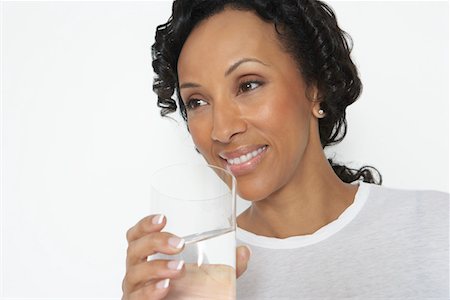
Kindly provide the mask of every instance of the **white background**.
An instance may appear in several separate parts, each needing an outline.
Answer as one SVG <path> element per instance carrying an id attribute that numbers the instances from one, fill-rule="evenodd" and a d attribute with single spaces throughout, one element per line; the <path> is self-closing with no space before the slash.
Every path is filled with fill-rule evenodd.
<path id="1" fill-rule="evenodd" d="M 169 163 L 202 160 L 195 151 L 183 124 L 160 118 L 152 88 L 151 48 L 155 26 L 165 21 L 170 14 L 170 1 L 158 2 L 4 2 L 2 6 L 1 85 L 1 263 L 0 294 L 1 298 L 83 299 L 120 298 L 126 248 L 125 231 L 148 213 L 150 192 L 149 179 L 154 170 Z M 353 57 L 360 70 L 364 91 L 359 101 L 348 109 L 349 133 L 343 143 L 329 151 L 337 160 L 356 167 L 366 164 L 374 165 L 382 172 L 385 186 L 412 189 L 435 189 L 448 192 L 448 116 L 448 2 L 331 2 L 342 27 L 352 35 L 355 43 Z"/>

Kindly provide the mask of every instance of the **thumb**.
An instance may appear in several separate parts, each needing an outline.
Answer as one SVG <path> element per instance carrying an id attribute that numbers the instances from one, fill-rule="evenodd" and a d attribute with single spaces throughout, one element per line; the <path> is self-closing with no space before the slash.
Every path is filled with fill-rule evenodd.
<path id="1" fill-rule="evenodd" d="M 251 254 L 251 250 L 249 246 L 245 245 L 246 246 L 240 246 L 236 248 L 236 277 L 238 278 L 246 271 L 248 262 L 250 258 Z"/>

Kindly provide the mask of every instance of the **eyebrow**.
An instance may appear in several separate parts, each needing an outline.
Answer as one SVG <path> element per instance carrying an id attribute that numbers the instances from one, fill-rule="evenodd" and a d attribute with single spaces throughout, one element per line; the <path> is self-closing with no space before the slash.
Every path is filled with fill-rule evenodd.
<path id="1" fill-rule="evenodd" d="M 228 68 L 224 75 L 225 77 L 229 75 L 234 71 L 242 64 L 248 62 L 256 62 L 261 64 L 265 66 L 270 66 L 255 58 L 243 58 L 236 62 Z M 202 86 L 196 83 L 187 82 L 180 85 L 180 90 L 184 88 L 197 88 Z"/>
<path id="2" fill-rule="evenodd" d="M 230 67 L 225 73 L 224 76 L 228 76 L 229 75 L 234 71 L 242 64 L 248 62 L 256 62 L 261 64 L 265 66 L 269 66 L 268 65 L 259 60 L 255 58 L 242 58 L 231 66 Z"/>
<path id="3" fill-rule="evenodd" d="M 201 85 L 194 83 L 187 82 L 189 83 L 185 83 L 181 84 L 179 88 L 180 90 L 184 88 L 194 88 L 201 87 Z"/>

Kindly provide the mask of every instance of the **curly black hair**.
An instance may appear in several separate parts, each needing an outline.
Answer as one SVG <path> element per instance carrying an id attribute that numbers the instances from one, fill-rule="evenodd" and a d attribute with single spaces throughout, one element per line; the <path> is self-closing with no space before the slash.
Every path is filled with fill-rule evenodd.
<path id="1" fill-rule="evenodd" d="M 294 58 L 305 81 L 308 86 L 315 85 L 319 92 L 319 99 L 321 107 L 327 114 L 324 118 L 319 119 L 319 130 L 321 143 L 323 148 L 336 144 L 343 140 L 347 132 L 346 107 L 353 103 L 360 95 L 362 88 L 357 69 L 350 57 L 351 47 L 351 39 L 349 35 L 339 28 L 334 12 L 327 4 L 316 0 L 174 0 L 172 7 L 172 15 L 166 23 L 157 26 L 156 31 L 155 42 L 152 46 L 153 69 L 156 74 L 154 81 L 153 88 L 158 97 L 158 105 L 161 109 L 161 115 L 165 116 L 179 109 L 183 119 L 187 122 L 187 114 L 178 87 L 177 63 L 182 47 L 190 33 L 198 23 L 223 10 L 227 7 L 239 10 L 253 11 L 265 21 L 273 23 L 282 44 L 287 52 Z M 357 180 L 381 185 L 382 180 L 381 174 L 374 168 L 370 166 L 365 166 L 358 169 L 352 169 L 327 159 L 337 175 L 343 181 L 348 183 Z M 178 101 L 172 98 L 176 92 Z"/>

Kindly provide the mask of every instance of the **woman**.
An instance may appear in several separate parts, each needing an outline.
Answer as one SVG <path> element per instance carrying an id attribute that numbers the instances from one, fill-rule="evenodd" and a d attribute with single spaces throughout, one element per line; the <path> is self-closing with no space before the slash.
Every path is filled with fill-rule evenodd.
<path id="1" fill-rule="evenodd" d="M 332 10 L 321 1 L 190 1 L 174 1 L 172 19 L 157 28 L 156 41 L 153 47 L 153 66 L 157 76 L 154 85 L 162 116 L 180 109 L 199 153 L 211 164 L 230 170 L 237 178 L 239 196 L 252 202 L 251 206 L 238 217 L 237 237 L 242 246 L 237 248 L 237 291 L 239 299 L 367 298 L 448 297 L 448 195 L 442 193 L 403 191 L 379 187 L 382 177 L 372 168 L 366 166 L 356 171 L 337 164 L 326 158 L 323 149 L 342 140 L 346 132 L 345 109 L 357 99 L 362 88 L 344 33 L 338 26 Z M 146 217 L 128 231 L 127 273 L 123 283 L 124 299 L 163 299 L 170 289 L 170 280 L 182 276 L 184 268 L 177 262 L 158 261 L 146 262 L 146 256 L 158 252 L 169 254 L 181 252 L 183 241 L 169 233 L 161 233 L 166 221 L 162 215 Z M 175 91 L 177 100 L 171 98 Z"/>

